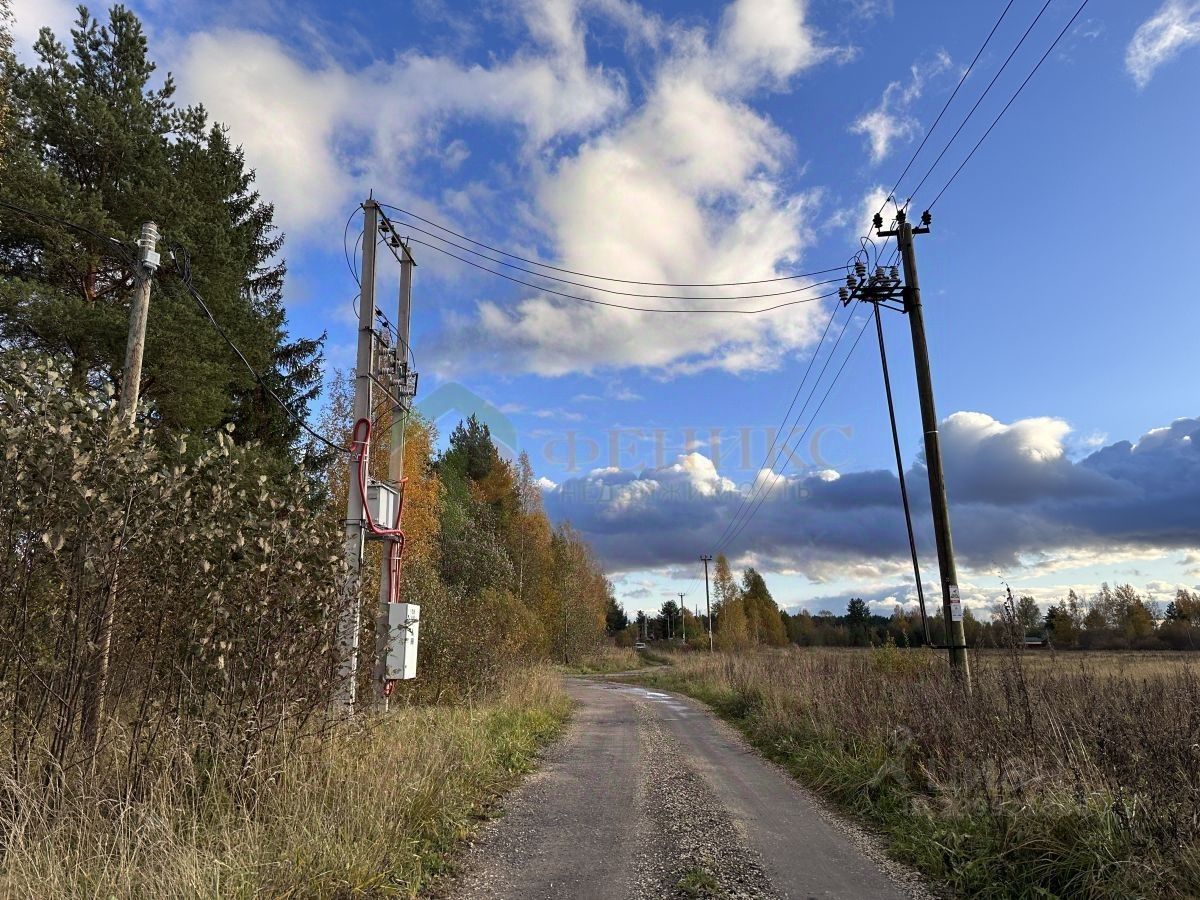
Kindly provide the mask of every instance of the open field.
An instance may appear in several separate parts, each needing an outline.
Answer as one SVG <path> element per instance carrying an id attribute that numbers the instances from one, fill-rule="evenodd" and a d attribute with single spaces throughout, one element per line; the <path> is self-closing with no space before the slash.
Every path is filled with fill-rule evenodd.
<path id="1" fill-rule="evenodd" d="M 801 780 L 882 832 L 893 855 L 922 869 L 957 893 L 970 896 L 1193 897 L 1200 892 L 1200 661 L 1186 653 L 976 653 L 974 694 L 968 699 L 948 676 L 943 654 L 882 648 L 877 650 L 781 650 L 740 656 L 677 655 L 675 666 L 636 675 L 639 683 L 683 691 L 709 703 L 745 733 L 754 745 Z"/>
<path id="2" fill-rule="evenodd" d="M 1140 678 L 1156 676 L 1174 677 L 1185 671 L 1200 676 L 1200 653 L 1185 651 L 1082 651 L 1078 650 L 1056 651 L 1041 648 L 1025 651 L 1021 656 L 1022 665 L 1028 673 L 1086 673 L 1097 677 L 1118 678 Z M 1009 669 L 1011 657 L 1009 651 L 1001 650 L 972 651 L 972 663 L 978 668 L 989 670 L 997 667 Z M 936 661 L 945 655 L 943 651 L 930 653 Z"/>
<path id="3" fill-rule="evenodd" d="M 218 773 L 197 771 L 197 762 L 182 751 L 174 777 L 134 802 L 116 797 L 74 797 L 51 809 L 20 801 L 22 786 L 4 785 L 7 800 L 0 816 L 7 848 L 0 876 L 0 896 L 13 898 L 142 897 L 415 897 L 446 871 L 461 840 L 475 828 L 497 796 L 531 768 L 537 750 L 558 733 L 571 706 L 556 677 L 544 670 L 514 678 L 491 698 L 474 705 L 409 707 L 378 721 L 340 727 L 323 739 L 315 738 L 278 762 L 270 776 L 232 793 Z M 23 800 L 34 799 L 26 787 Z"/>

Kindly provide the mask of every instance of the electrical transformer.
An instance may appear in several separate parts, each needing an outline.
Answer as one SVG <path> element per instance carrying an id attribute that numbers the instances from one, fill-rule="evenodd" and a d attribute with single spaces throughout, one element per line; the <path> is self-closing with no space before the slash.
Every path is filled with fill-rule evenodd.
<path id="1" fill-rule="evenodd" d="M 366 500 L 375 524 L 381 529 L 390 529 L 394 527 L 399 503 L 399 492 L 389 484 L 371 478 L 367 486 Z M 378 539 L 368 531 L 367 539 Z"/>

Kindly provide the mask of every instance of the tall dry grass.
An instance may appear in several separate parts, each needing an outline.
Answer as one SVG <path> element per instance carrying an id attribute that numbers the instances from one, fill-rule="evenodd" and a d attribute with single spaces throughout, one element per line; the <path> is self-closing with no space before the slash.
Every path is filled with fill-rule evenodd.
<path id="1" fill-rule="evenodd" d="M 1200 676 L 1193 665 L 1163 656 L 1122 668 L 1083 655 L 1037 656 L 1016 652 L 975 656 L 974 693 L 968 698 L 948 672 L 942 655 L 887 647 L 872 651 L 791 650 L 744 656 L 683 656 L 672 669 L 648 672 L 641 678 L 699 696 L 737 723 L 763 751 L 842 806 L 882 827 L 895 853 L 969 896 L 1192 897 L 1200 895 Z"/>
<path id="2" fill-rule="evenodd" d="M 39 785 L 6 784 L 9 801 L 0 812 L 0 834 L 5 850 L 0 871 L 0 896 L 8 898 L 179 898 L 416 896 L 449 867 L 454 845 L 471 831 L 491 801 L 531 766 L 536 751 L 561 727 L 570 705 L 551 672 L 538 670 L 510 677 L 490 699 L 461 706 L 410 706 L 383 717 L 342 724 L 259 763 L 252 783 L 181 744 L 170 746 L 170 765 L 134 799 L 107 791 L 63 796 L 52 806 L 19 801 L 38 796 Z"/>
<path id="3" fill-rule="evenodd" d="M 644 654 L 631 648 L 602 645 L 579 659 L 577 663 L 571 666 L 564 666 L 563 670 L 572 674 L 611 674 L 636 670 L 647 664 Z"/>

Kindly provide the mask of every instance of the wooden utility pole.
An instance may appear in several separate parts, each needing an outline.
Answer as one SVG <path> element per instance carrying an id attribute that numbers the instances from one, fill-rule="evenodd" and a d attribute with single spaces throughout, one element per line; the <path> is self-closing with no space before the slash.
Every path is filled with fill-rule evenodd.
<path id="1" fill-rule="evenodd" d="M 682 641 L 685 646 L 687 641 L 686 630 L 686 608 L 684 604 L 685 593 L 679 593 L 680 601 L 680 609 Z"/>
<path id="2" fill-rule="evenodd" d="M 139 241 L 139 255 L 135 289 L 130 309 L 126 356 L 123 369 L 118 411 L 120 416 L 132 423 L 135 419 L 140 390 L 140 377 L 143 360 L 151 287 L 154 272 L 159 265 L 160 257 L 156 250 L 158 232 L 155 222 L 148 222 L 142 225 Z"/>
<path id="3" fill-rule="evenodd" d="M 902 210 L 897 212 L 896 230 L 876 232 L 882 237 L 896 237 L 904 272 L 903 304 L 910 323 L 924 436 L 924 444 L 943 597 L 943 609 L 951 667 L 970 691 L 971 678 L 963 622 L 963 612 L 955 562 L 936 411 L 913 237 L 929 232 L 930 216 L 925 212 L 920 227 L 914 229 Z"/>
<path id="4" fill-rule="evenodd" d="M 369 463 L 369 444 L 365 442 L 360 451 L 351 446 L 347 490 L 347 509 L 345 521 L 345 550 L 347 570 L 339 629 L 340 668 L 336 698 L 347 712 L 353 712 L 356 703 L 361 612 L 360 585 L 365 536 L 365 500 L 361 487 L 359 465 L 365 470 Z M 353 422 L 371 418 L 372 402 L 372 371 L 374 347 L 375 284 L 379 213 L 379 206 L 372 198 L 364 201 L 364 226 L 362 268 L 360 279 L 359 322 L 354 400 L 352 418 Z"/>
<path id="5" fill-rule="evenodd" d="M 159 236 L 155 222 L 146 222 L 141 226 L 137 269 L 135 273 L 135 287 L 130 309 L 126 356 L 123 368 L 118 405 L 118 417 L 132 427 L 135 421 L 140 391 L 140 382 L 152 281 L 161 258 L 155 247 Z M 99 723 L 107 691 L 122 539 L 118 534 L 113 540 L 111 553 L 113 569 L 105 594 L 105 599 L 97 625 L 95 658 L 83 705 L 81 734 L 86 748 L 93 752 L 99 737 Z"/>
<path id="6" fill-rule="evenodd" d="M 714 558 L 710 555 L 704 555 L 700 558 L 704 565 L 705 577 L 706 601 L 706 616 L 710 654 L 714 649 L 709 582 L 708 563 Z"/>

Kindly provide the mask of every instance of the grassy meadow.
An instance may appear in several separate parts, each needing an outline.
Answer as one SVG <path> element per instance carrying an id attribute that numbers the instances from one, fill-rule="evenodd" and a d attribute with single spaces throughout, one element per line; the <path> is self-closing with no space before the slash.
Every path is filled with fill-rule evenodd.
<path id="1" fill-rule="evenodd" d="M 920 868 L 958 895 L 977 897 L 1200 897 L 1200 656 L 1182 653 L 987 652 L 972 654 L 974 691 L 969 698 L 949 675 L 944 653 L 887 647 L 870 650 L 802 649 L 765 650 L 744 655 L 676 654 L 674 666 L 633 676 L 643 684 L 684 692 L 703 700 L 742 730 L 754 745 L 810 787 L 883 834 L 894 856 Z"/>
<path id="2" fill-rule="evenodd" d="M 65 797 L 49 808 L 36 802 L 36 786 L 7 785 L 0 823 L 7 847 L 0 870 L 0 898 L 84 898 L 414 897 L 425 894 L 450 867 L 459 843 L 475 829 L 497 797 L 532 767 L 537 751 L 559 731 L 571 707 L 555 675 L 545 669 L 512 677 L 490 698 L 473 704 L 405 707 L 386 716 L 341 726 L 306 741 L 258 770 L 268 773 L 254 783 L 198 770 L 195 755 L 178 747 L 178 765 L 133 803 L 108 793 Z"/>

